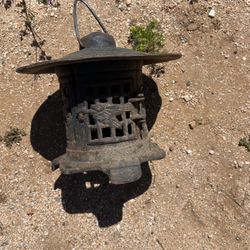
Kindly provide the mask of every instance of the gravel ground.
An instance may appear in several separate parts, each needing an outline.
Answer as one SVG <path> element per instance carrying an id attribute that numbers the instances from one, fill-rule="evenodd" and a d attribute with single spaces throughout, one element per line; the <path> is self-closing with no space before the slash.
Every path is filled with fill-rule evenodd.
<path id="1" fill-rule="evenodd" d="M 65 147 L 57 79 L 55 75 L 41 75 L 37 77 L 14 73 L 17 67 L 35 62 L 37 57 L 35 48 L 31 46 L 33 36 L 29 33 L 20 39 L 20 31 L 24 29 L 24 21 L 17 0 L 7 10 L 0 4 L 0 97 L 0 134 L 3 135 L 12 126 L 23 128 L 27 134 L 20 143 L 16 144 L 10 149 L 0 142 L 0 249 L 166 249 L 250 249 L 250 153 L 243 147 L 238 147 L 239 139 L 250 134 L 250 74 L 249 55 L 250 33 L 249 25 L 250 3 L 246 0 L 197 1 L 175 0 L 170 1 L 128 0 L 124 1 L 106 0 L 88 0 L 100 16 L 109 31 L 115 38 L 119 47 L 128 47 L 129 24 L 146 24 L 148 20 L 159 19 L 165 39 L 165 47 L 167 51 L 181 52 L 184 56 L 179 60 L 168 63 L 164 74 L 159 77 L 153 77 L 154 82 L 149 89 L 150 137 L 167 151 L 167 157 L 160 161 L 151 162 L 143 165 L 143 177 L 137 182 L 118 186 L 107 184 L 105 176 L 99 173 L 77 175 L 65 177 L 59 171 L 51 172 L 50 161 L 64 152 Z M 45 41 L 43 48 L 47 55 L 57 58 L 77 50 L 78 45 L 73 33 L 72 0 L 60 1 L 60 7 L 43 6 L 32 0 L 29 6 L 35 13 L 36 33 Z M 100 29 L 88 12 L 81 8 L 79 21 L 82 35 Z"/>

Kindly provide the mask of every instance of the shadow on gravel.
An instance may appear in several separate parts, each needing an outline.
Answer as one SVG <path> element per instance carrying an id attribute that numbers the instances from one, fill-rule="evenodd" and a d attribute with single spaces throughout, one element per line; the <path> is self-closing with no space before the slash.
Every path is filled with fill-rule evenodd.
<path id="1" fill-rule="evenodd" d="M 141 179 L 133 183 L 121 185 L 112 185 L 108 183 L 108 178 L 103 172 L 88 172 L 87 174 L 61 175 L 55 183 L 54 189 L 58 188 L 62 190 L 62 203 L 65 211 L 72 214 L 90 212 L 96 216 L 100 227 L 108 227 L 122 220 L 122 209 L 125 202 L 140 195 L 146 191 L 150 185 L 152 178 L 148 163 L 142 164 L 142 175 Z M 48 97 L 42 105 L 38 109 L 33 118 L 31 128 L 31 143 L 35 151 L 39 152 L 44 158 L 51 161 L 55 158 L 65 153 L 66 147 L 66 142 L 64 120 L 62 110 L 62 102 L 60 92 L 56 91 L 55 93 Z M 161 101 L 156 84 L 153 80 L 144 75 L 144 92 L 146 100 L 147 120 L 148 128 L 151 129 L 156 119 L 161 106 Z"/>
<path id="2" fill-rule="evenodd" d="M 59 91 L 56 91 L 55 93 L 48 97 L 45 101 L 39 108 L 35 114 L 32 120 L 31 129 L 31 133 L 30 138 L 33 149 L 42 155 L 46 159 L 51 161 L 55 158 L 65 153 L 66 151 L 66 134 L 63 115 L 61 95 Z"/>
<path id="3" fill-rule="evenodd" d="M 108 176 L 101 172 L 89 172 L 86 174 L 62 175 L 56 180 L 54 188 L 57 189 L 57 188 L 61 189 L 62 195 L 62 202 L 64 210 L 70 214 L 79 213 L 93 213 L 97 219 L 100 227 L 107 227 L 115 224 L 122 220 L 123 203 L 140 195 L 146 191 L 150 185 L 152 179 L 151 172 L 147 163 L 142 165 L 142 177 L 137 181 L 132 183 L 120 185 L 115 185 L 109 184 Z"/>

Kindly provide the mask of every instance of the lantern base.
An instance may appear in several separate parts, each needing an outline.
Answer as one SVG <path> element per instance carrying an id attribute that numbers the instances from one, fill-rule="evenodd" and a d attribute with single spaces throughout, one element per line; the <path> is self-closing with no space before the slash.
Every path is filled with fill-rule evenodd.
<path id="1" fill-rule="evenodd" d="M 139 142 L 130 143 L 128 146 L 127 143 L 120 143 L 117 145 L 113 145 L 101 147 L 95 147 L 91 150 L 82 151 L 76 150 L 69 150 L 63 155 L 57 158 L 52 161 L 52 170 L 55 170 L 59 167 L 62 173 L 67 175 L 70 174 L 80 173 L 88 171 L 102 171 L 108 175 L 112 184 L 123 184 L 132 182 L 137 180 L 142 176 L 141 168 L 140 164 L 152 160 L 158 160 L 164 158 L 166 154 L 164 150 L 160 149 L 158 145 L 147 140 L 143 140 Z"/>

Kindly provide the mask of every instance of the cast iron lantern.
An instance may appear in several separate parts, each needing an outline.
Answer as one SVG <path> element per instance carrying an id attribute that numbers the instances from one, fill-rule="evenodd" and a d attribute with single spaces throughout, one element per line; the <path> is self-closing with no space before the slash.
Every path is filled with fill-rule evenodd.
<path id="1" fill-rule="evenodd" d="M 16 69 L 20 73 L 38 74 L 47 73 L 56 73 L 60 83 L 60 91 L 62 96 L 66 130 L 67 146 L 65 154 L 53 160 L 52 164 L 53 169 L 59 168 L 63 174 L 70 174 L 96 170 L 100 170 L 108 174 L 112 184 L 122 184 L 132 182 L 140 178 L 141 174 L 141 163 L 151 160 L 157 160 L 165 157 L 165 152 L 149 140 L 147 127 L 142 84 L 142 66 L 144 65 L 173 60 L 181 57 L 181 54 L 150 54 L 117 47 L 112 36 L 104 32 L 94 32 L 80 39 L 77 26 L 76 13 L 76 0 L 74 7 L 74 14 L 75 28 L 80 47 L 80 51 L 75 52 L 60 59 L 40 62 Z M 100 20 L 95 16 L 102 27 Z"/>

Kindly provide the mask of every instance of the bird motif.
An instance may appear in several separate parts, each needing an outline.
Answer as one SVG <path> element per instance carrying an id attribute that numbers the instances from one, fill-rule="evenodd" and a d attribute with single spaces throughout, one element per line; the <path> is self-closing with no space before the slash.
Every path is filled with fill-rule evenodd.
<path id="1" fill-rule="evenodd" d="M 97 104 L 92 104 L 89 110 L 89 112 L 91 112 L 95 121 L 106 125 L 109 125 L 110 127 L 121 128 L 122 124 L 118 120 L 116 117 L 117 115 L 121 115 L 123 111 L 122 105 L 117 104 L 103 103 L 95 103 Z"/>
<path id="2" fill-rule="evenodd" d="M 122 104 L 102 103 L 98 102 L 99 103 L 91 104 L 89 109 L 84 108 L 79 110 L 78 111 L 78 118 L 82 123 L 84 120 L 84 114 L 91 114 L 93 117 L 96 123 L 100 123 L 104 125 L 109 125 L 110 127 L 121 128 L 122 126 L 122 122 L 117 119 L 117 116 L 121 115 L 125 112 L 129 112 L 132 119 L 132 117 L 135 119 L 140 119 L 144 118 L 139 115 L 137 110 L 132 103 L 129 102 L 124 104 Z"/>
<path id="3" fill-rule="evenodd" d="M 84 120 L 84 114 L 91 114 L 93 117 L 96 123 L 100 123 L 105 125 L 109 125 L 110 127 L 121 128 L 122 126 L 121 122 L 116 118 L 116 116 L 121 115 L 124 110 L 124 105 L 119 104 L 101 103 L 96 103 L 91 105 L 89 109 L 84 108 L 79 110 L 78 113 L 78 120 L 81 122 L 85 121 Z"/>

